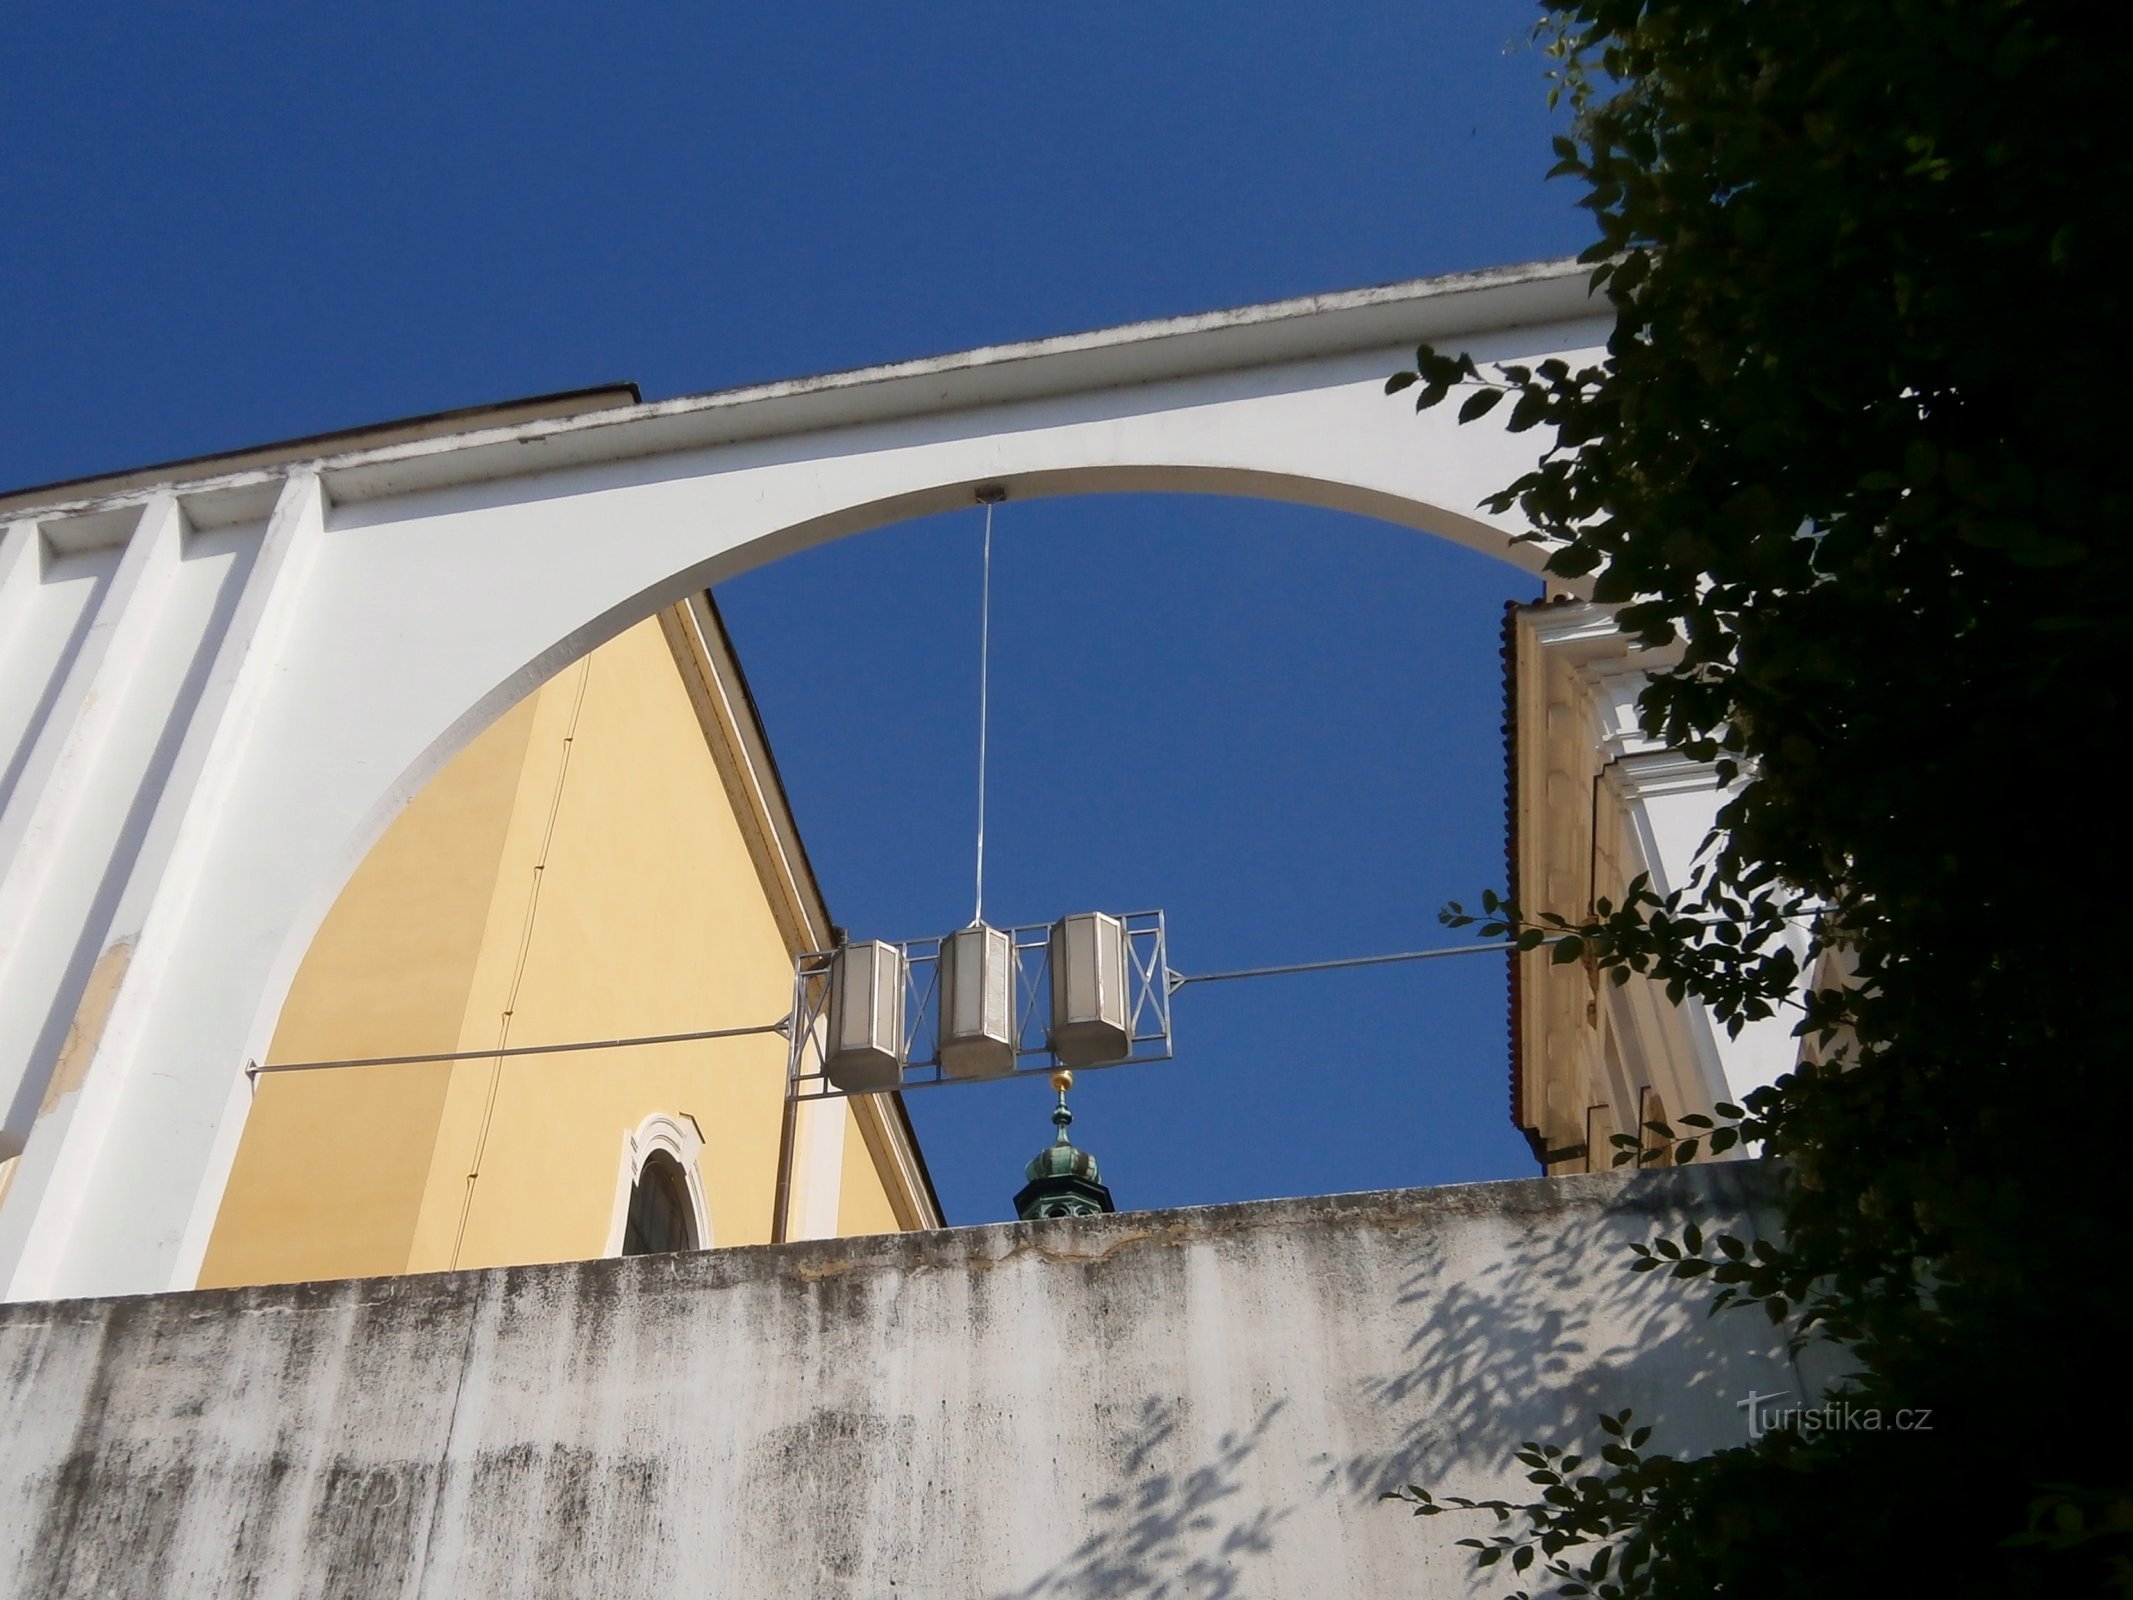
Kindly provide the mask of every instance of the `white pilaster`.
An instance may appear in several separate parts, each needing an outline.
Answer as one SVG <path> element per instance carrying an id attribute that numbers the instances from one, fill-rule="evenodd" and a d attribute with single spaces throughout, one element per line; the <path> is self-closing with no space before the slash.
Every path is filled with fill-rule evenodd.
<path id="1" fill-rule="evenodd" d="M 104 946 L 67 1043 L 80 1071 L 48 1095 L 0 1220 L 0 1294 L 21 1298 L 140 1285 L 190 1287 L 205 1246 L 207 1227 L 189 1228 L 196 1212 L 211 1220 L 242 1121 L 242 1064 L 232 1062 L 226 1092 L 207 1097 L 221 1109 L 203 1116 L 198 1075 L 158 1068 L 181 1042 L 182 1019 L 172 1018 L 158 1035 L 154 1012 L 177 998 L 170 981 L 186 945 L 186 914 L 260 705 L 272 691 L 277 652 L 289 636 L 302 570 L 323 526 L 324 498 L 316 472 L 290 476 L 219 638 L 211 642 L 212 660 L 167 767 L 156 776 L 156 800 L 104 932 Z M 181 1214 L 164 1211 L 173 1193 L 194 1201 Z M 175 1187 L 163 1167 L 180 1168 Z"/>
<path id="2" fill-rule="evenodd" d="M 15 790 L 16 757 L 22 753 L 22 742 L 34 737 L 41 692 L 49 681 L 23 644 L 43 563 L 43 538 L 37 522 L 25 520 L 0 525 L 0 813 Z M 5 871 L 6 849 L 0 846 L 0 871 Z"/>
<path id="3" fill-rule="evenodd" d="M 797 1152 L 788 1235 L 789 1240 L 829 1238 L 838 1234 L 844 1147 L 848 1119 L 845 1102 L 838 1098 L 804 1100 L 798 1107 Z"/>
<path id="4" fill-rule="evenodd" d="M 0 526 L 0 641 L 9 637 L 17 617 L 26 605 L 29 590 L 38 578 L 38 546 L 41 538 L 37 524 L 32 521 L 16 521 Z"/>
<path id="5" fill-rule="evenodd" d="M 162 597 L 179 555 L 185 525 L 174 496 L 165 493 L 148 502 L 131 536 L 84 639 L 45 714 L 0 819 L 0 1091 L 8 1098 L 7 1125 L 25 1134 L 54 1060 L 48 1018 L 78 977 L 71 954 L 107 904 L 111 853 L 122 844 L 131 797 L 129 748 L 143 745 L 144 732 L 129 721 L 139 709 L 133 690 L 160 620 Z"/>

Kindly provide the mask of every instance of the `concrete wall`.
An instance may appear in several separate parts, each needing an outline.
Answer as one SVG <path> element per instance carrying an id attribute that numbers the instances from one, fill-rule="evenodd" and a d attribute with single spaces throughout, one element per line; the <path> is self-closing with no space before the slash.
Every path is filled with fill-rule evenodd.
<path id="1" fill-rule="evenodd" d="M 1458 1518 L 1416 1521 L 1377 1495 L 1407 1480 L 1474 1492 L 1522 1487 L 1510 1454 L 1527 1437 L 1589 1436 L 1595 1408 L 1631 1405 L 1677 1453 L 1741 1439 L 1740 1396 L 1805 1387 L 1758 1315 L 1704 1316 L 1703 1297 L 1623 1270 L 1624 1246 L 1690 1218 L 1752 1231 L 1764 1219 L 1758 1167 L 1731 1163 L 1635 1176 L 1598 1175 L 419 1277 L 0 1307 L 0 1593 L 26 1600 L 63 1596 L 872 1596 L 1010 1597 L 1467 1595 Z"/>

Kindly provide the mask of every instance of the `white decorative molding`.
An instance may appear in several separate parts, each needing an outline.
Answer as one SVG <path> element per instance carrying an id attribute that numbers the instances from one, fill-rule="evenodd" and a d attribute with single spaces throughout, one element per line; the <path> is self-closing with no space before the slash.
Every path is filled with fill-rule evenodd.
<path id="1" fill-rule="evenodd" d="M 1582 918 L 1597 897 L 1619 898 L 1628 882 L 1642 872 L 1660 895 L 1686 886 L 1725 799 L 1713 766 L 1659 746 L 1638 725 L 1636 700 L 1649 674 L 1673 663 L 1678 650 L 1642 651 L 1615 629 L 1611 607 L 1559 598 L 1516 613 L 1515 752 L 1518 895 L 1525 910 Z M 1596 984 L 1582 963 L 1559 968 L 1539 951 L 1522 957 L 1519 1027 L 1523 1039 L 1520 1126 L 1538 1129 L 1543 1149 L 1574 1150 L 1593 1121 L 1590 1106 L 1625 1108 L 1608 1114 L 1626 1123 L 1639 1093 L 1656 1094 L 1678 1113 L 1703 1112 L 1773 1080 L 1798 1059 L 1788 1017 L 1771 1018 L 1731 1036 L 1696 1002 L 1674 1007 L 1651 980 Z M 1595 1170 L 1607 1168 L 1604 1151 L 1587 1155 Z"/>
<path id="2" fill-rule="evenodd" d="M 647 1116 L 635 1130 L 624 1132 L 609 1233 L 602 1255 L 614 1258 L 622 1253 L 631 1195 L 649 1157 L 656 1152 L 665 1153 L 677 1162 L 685 1177 L 698 1248 L 712 1248 L 715 1242 L 712 1219 L 698 1161 L 705 1143 L 693 1117 L 659 1112 Z"/>

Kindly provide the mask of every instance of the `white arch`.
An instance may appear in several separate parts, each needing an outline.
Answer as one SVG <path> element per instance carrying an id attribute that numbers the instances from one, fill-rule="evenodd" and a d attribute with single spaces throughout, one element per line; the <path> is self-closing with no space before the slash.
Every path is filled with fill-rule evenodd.
<path id="1" fill-rule="evenodd" d="M 635 1129 L 624 1132 L 611 1223 L 603 1255 L 609 1257 L 620 1255 L 625 1238 L 631 1194 L 653 1153 L 670 1155 L 684 1174 L 696 1245 L 701 1250 L 715 1245 L 712 1216 L 698 1162 L 705 1143 L 692 1117 L 657 1112 L 648 1115 Z"/>
<path id="2" fill-rule="evenodd" d="M 1519 521 L 1474 508 L 1533 462 L 1546 441 L 1387 400 L 1382 382 L 1425 336 L 1505 359 L 1588 356 L 1605 329 L 1586 306 L 1583 271 L 1562 264 L 1269 306 L 740 392 L 462 432 L 212 475 L 208 467 L 72 503 L 0 507 L 53 544 L 55 529 L 137 527 L 139 541 L 272 512 L 245 547 L 235 601 L 200 615 L 204 680 L 135 782 L 154 802 L 135 837 L 37 827 L 90 774 L 128 778 L 91 713 L 37 735 L 39 785 L 18 787 L 1 822 L 0 909 L 0 1060 L 23 1063 L 14 1102 L 43 1104 L 0 1217 L 0 1285 L 9 1299 L 188 1287 L 194 1279 L 244 1117 L 244 1060 L 262 1054 L 302 953 L 350 870 L 420 785 L 497 714 L 568 661 L 673 599 L 810 544 L 971 502 L 977 485 L 1002 483 L 1012 496 L 1167 490 L 1273 496 L 1377 516 L 1537 568 Z M 122 648 L 168 623 L 144 577 L 113 607 L 111 648 L 67 670 L 95 676 L 80 703 L 123 704 L 148 650 Z M 40 919 L 56 919 L 100 958 L 42 994 L 9 987 L 9 964 Z M 51 1013 L 77 1019 L 58 1069 L 27 1058 L 28 1024 Z"/>

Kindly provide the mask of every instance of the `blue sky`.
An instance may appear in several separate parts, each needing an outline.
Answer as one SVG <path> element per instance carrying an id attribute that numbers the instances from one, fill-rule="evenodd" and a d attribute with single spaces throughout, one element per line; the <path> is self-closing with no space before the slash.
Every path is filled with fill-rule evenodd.
<path id="1" fill-rule="evenodd" d="M 513 5 L 11 7 L 0 32 L 10 69 L 0 168 L 0 488 L 535 393 L 630 378 L 655 398 L 1229 305 L 1573 253 L 1586 239 L 1572 191 L 1543 183 L 1551 128 L 1526 4 L 1374 5 L 574 7 Z M 1173 966 L 1198 971 L 1449 943 L 1436 906 L 1501 882 L 1500 607 L 1532 580 L 1452 546 L 1353 518 L 1246 500 L 1095 497 L 1005 506 L 996 525 L 995 771 L 987 903 L 998 921 L 1159 906 L 1170 914 Z M 1506 1115 L 1503 969 L 1490 958 L 1184 991 L 1175 1063 L 1087 1077 L 1077 1126 L 1125 1206 L 1165 1205 L 1530 1173 Z M 720 591 L 834 915 L 863 937 L 944 933 L 968 918 L 975 730 L 977 513 L 884 529 L 756 571 Z M 1048 1127 L 1039 1084 L 929 1090 L 909 1098 L 952 1221 L 998 1218 Z"/>

